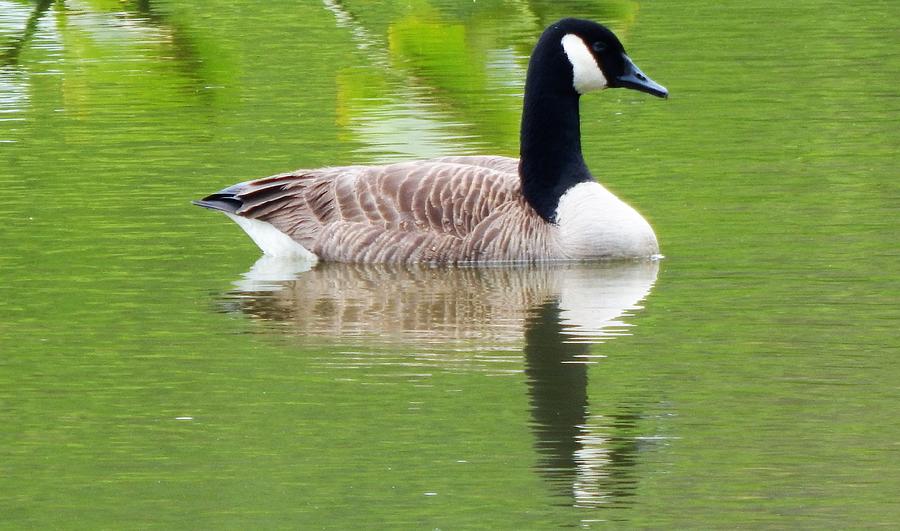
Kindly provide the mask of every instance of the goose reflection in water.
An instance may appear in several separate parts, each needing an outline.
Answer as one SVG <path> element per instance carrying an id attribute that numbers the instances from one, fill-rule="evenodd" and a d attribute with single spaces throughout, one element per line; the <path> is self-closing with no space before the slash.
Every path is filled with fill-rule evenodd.
<path id="1" fill-rule="evenodd" d="M 608 415 L 599 419 L 591 419 L 591 424 L 601 422 L 606 433 L 600 434 L 588 421 L 589 403 L 587 394 L 588 372 L 584 360 L 590 357 L 590 344 L 570 342 L 558 303 L 547 303 L 532 309 L 526 323 L 524 349 L 532 417 L 537 449 L 540 455 L 539 471 L 564 494 L 571 493 L 577 506 L 625 505 L 634 488 L 630 470 L 634 464 L 638 441 L 631 435 L 637 431 L 638 414 Z"/>
<path id="2" fill-rule="evenodd" d="M 225 309 L 249 315 L 300 341 L 322 344 L 365 345 L 365 350 L 389 350 L 391 355 L 353 353 L 347 367 L 389 365 L 495 371 L 494 364 L 473 361 L 505 351 L 517 353 L 509 359 L 520 371 L 523 350 L 533 433 L 538 454 L 537 470 L 569 504 L 580 506 L 625 506 L 635 487 L 632 475 L 639 444 L 639 405 L 588 404 L 588 366 L 600 358 L 596 344 L 624 334 L 627 324 L 623 321 L 649 293 L 658 273 L 658 262 L 603 264 L 565 264 L 463 268 L 394 267 L 373 265 L 321 264 L 310 270 L 307 264 L 286 262 L 263 257 L 224 299 Z M 396 346 L 416 344 L 416 352 Z"/>

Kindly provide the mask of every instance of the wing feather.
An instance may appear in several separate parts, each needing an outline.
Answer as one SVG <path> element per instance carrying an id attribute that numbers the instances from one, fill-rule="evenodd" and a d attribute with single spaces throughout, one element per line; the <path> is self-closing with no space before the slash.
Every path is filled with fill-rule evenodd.
<path id="1" fill-rule="evenodd" d="M 239 200 L 240 206 L 234 211 L 239 215 L 268 222 L 323 259 L 347 262 L 449 262 L 489 260 L 516 260 L 541 258 L 534 248 L 547 244 L 547 226 L 521 197 L 517 172 L 518 160 L 504 157 L 446 157 L 424 161 L 377 166 L 350 166 L 297 171 L 268 177 L 234 186 L 210 197 L 223 205 Z"/>

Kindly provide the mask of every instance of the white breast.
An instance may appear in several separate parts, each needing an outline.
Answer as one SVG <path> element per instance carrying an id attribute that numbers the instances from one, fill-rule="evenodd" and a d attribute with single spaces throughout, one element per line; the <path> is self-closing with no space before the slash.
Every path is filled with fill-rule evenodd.
<path id="1" fill-rule="evenodd" d="M 634 209 L 622 201 L 598 183 L 592 181 L 578 184 L 569 189 L 560 199 L 556 215 L 563 252 L 570 258 L 576 259 L 599 258 L 615 259 L 620 258 L 647 258 L 656 256 L 659 252 L 658 244 L 654 233 L 648 222 Z"/>

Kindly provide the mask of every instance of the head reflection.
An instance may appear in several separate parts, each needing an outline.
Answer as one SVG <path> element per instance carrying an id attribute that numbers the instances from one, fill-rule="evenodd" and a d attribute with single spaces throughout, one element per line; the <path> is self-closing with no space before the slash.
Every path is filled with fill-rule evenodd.
<path id="1" fill-rule="evenodd" d="M 303 341 L 374 345 L 454 345 L 443 360 L 433 349 L 416 359 L 373 356 L 369 364 L 410 364 L 482 370 L 473 360 L 481 352 L 496 352 L 499 346 L 523 350 L 538 471 L 568 504 L 580 506 L 612 506 L 626 504 L 635 487 L 632 470 L 637 454 L 639 411 L 634 407 L 588 399 L 589 364 L 601 357 L 597 344 L 621 335 L 626 324 L 623 320 L 649 292 L 658 272 L 657 262 L 614 264 L 560 264 L 528 267 L 432 268 L 322 264 L 315 267 L 262 258 L 224 301 L 226 309 L 247 314 Z M 590 371 L 602 378 L 603 362 Z M 360 368 L 362 356 L 355 355 L 352 367 Z"/>

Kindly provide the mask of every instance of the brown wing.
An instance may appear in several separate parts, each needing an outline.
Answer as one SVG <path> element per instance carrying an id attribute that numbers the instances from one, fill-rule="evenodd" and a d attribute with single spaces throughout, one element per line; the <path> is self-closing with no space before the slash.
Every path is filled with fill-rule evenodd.
<path id="1" fill-rule="evenodd" d="M 473 242 L 472 234 L 478 233 L 480 238 L 500 229 L 485 226 L 484 222 L 520 203 L 517 160 L 503 157 L 448 157 L 439 159 L 381 166 L 349 166 L 308 171 L 304 170 L 273 176 L 233 187 L 233 196 L 241 205 L 233 212 L 243 216 L 268 222 L 326 260 L 361 262 L 462 261 L 479 259 L 483 245 Z"/>
<path id="2" fill-rule="evenodd" d="M 499 156 L 447 156 L 432 160 L 435 162 L 442 162 L 462 164 L 466 165 L 483 167 L 503 173 L 515 174 L 518 175 L 518 171 L 519 159 Z"/>

